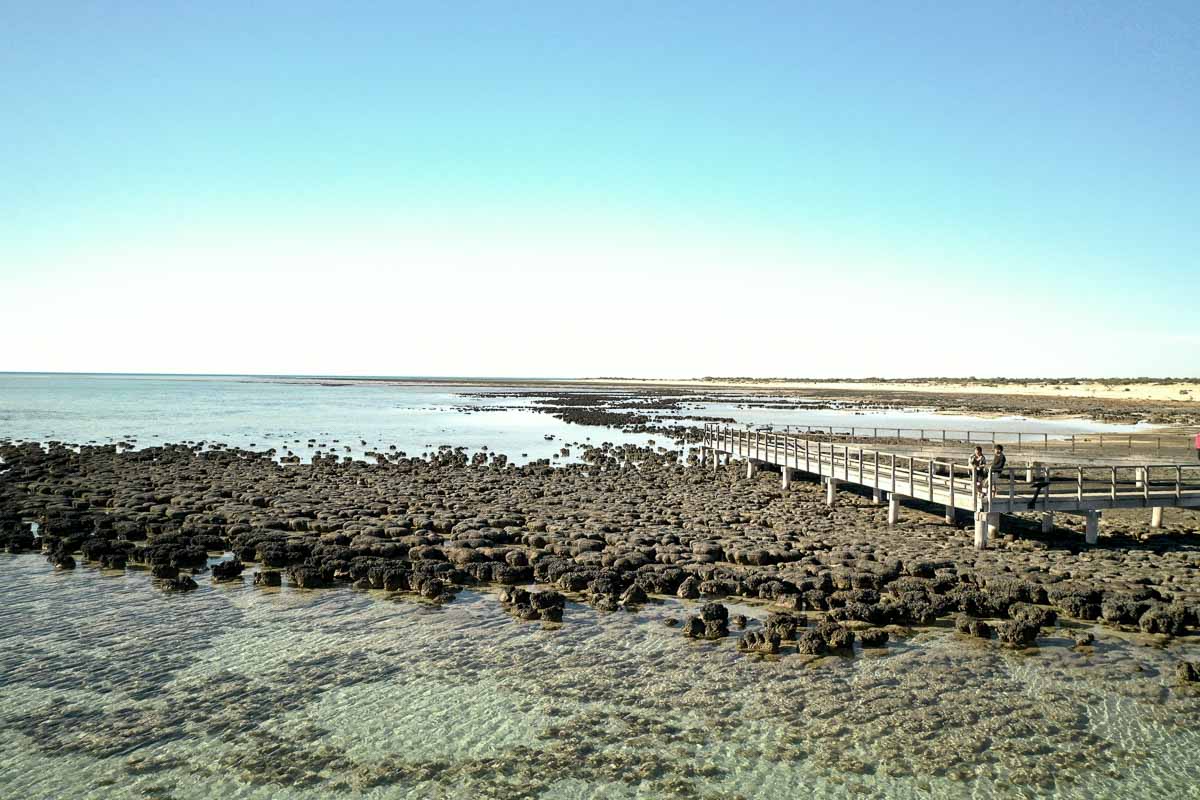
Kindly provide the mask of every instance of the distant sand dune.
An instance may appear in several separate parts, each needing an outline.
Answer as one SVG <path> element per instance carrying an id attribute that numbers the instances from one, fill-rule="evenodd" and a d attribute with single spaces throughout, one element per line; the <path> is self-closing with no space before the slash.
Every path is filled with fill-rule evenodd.
<path id="1" fill-rule="evenodd" d="M 1200 379 L 1180 382 L 1108 381 L 1067 382 L 1012 382 L 998 383 L 908 380 L 869 381 L 798 381 L 763 379 L 630 379 L 607 378 L 581 381 L 607 384 L 683 386 L 711 388 L 742 388 L 863 391 L 870 392 L 919 392 L 954 394 L 1021 395 L 1056 397 L 1089 397 L 1120 400 L 1193 402 L 1200 401 Z"/>

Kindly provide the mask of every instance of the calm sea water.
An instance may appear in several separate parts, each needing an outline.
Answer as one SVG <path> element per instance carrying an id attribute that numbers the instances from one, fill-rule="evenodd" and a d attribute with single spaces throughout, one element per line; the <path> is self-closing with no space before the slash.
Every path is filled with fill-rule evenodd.
<path id="1" fill-rule="evenodd" d="M 1200 694 L 1174 686 L 1170 666 L 1180 654 L 1200 656 L 1196 643 L 1184 641 L 1171 653 L 1105 629 L 1096 647 L 1076 650 L 1063 632 L 1050 635 L 1034 651 L 1014 652 L 936 628 L 855 657 L 743 657 L 732 642 L 692 643 L 662 620 L 687 610 L 677 600 L 610 615 L 570 603 L 561 626 L 517 622 L 503 613 L 494 597 L 471 591 L 439 610 L 379 592 L 263 590 L 246 583 L 214 585 L 202 575 L 199 589 L 184 596 L 162 594 L 140 570 L 121 576 L 86 567 L 55 574 L 39 556 L 0 556 L 0 796 L 33 800 L 67 798 L 783 798 L 1197 797 L 1200 774 Z M 760 606 L 737 606 L 733 609 L 764 619 Z"/>
<path id="2" fill-rule="evenodd" d="M 327 385 L 311 381 L 247 378 L 32 374 L 0 374 L 0 438 L 103 443 L 134 440 L 139 447 L 167 442 L 198 441 L 292 452 L 305 458 L 321 449 L 307 447 L 310 437 L 338 454 L 360 457 L 367 450 L 386 450 L 390 445 L 413 456 L 447 445 L 505 453 L 515 462 L 554 457 L 565 442 L 645 443 L 650 437 L 598 427 L 570 424 L 533 410 L 532 390 L 497 383 L 477 388 L 405 384 L 371 384 Z M 970 430 L 1010 430 L 1064 432 L 1137 430 L 1137 427 L 1068 420 L 1041 421 L 1016 418 L 983 419 L 918 411 L 873 411 L 748 408 L 737 402 L 689 403 L 686 414 L 727 417 L 749 424 L 886 427 Z M 517 397 L 490 397 L 495 391 L 512 391 Z"/>

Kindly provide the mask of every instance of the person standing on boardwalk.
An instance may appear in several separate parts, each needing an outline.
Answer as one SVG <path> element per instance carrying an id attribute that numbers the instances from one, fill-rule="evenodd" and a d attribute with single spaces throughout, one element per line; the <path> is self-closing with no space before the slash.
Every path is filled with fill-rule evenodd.
<path id="1" fill-rule="evenodd" d="M 986 470 L 987 460 L 983 453 L 982 446 L 976 446 L 975 451 L 969 462 L 972 469 L 975 484 L 976 492 L 981 492 L 986 475 Z"/>
<path id="2" fill-rule="evenodd" d="M 1003 445 L 997 443 L 994 448 L 994 455 L 991 463 L 990 470 L 993 484 L 998 483 L 1002 478 L 1004 470 L 1006 466 L 1006 457 L 1004 453 Z"/>

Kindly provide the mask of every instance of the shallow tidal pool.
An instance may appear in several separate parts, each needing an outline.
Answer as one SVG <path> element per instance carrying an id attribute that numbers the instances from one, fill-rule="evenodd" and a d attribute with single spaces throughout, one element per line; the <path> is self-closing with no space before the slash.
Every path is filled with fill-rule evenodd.
<path id="1" fill-rule="evenodd" d="M 0 798 L 487 798 L 1200 797 L 1200 691 L 1176 684 L 1173 664 L 1200 655 L 1200 643 L 1185 638 L 1170 644 L 1095 627 L 1096 646 L 1076 649 L 1066 630 L 1048 631 L 1035 650 L 1015 651 L 936 627 L 893 638 L 886 648 L 847 656 L 741 656 L 735 635 L 719 643 L 693 643 L 663 620 L 688 614 L 690 604 L 672 600 L 610 615 L 569 603 L 561 625 L 518 622 L 487 592 L 465 591 L 441 609 L 379 591 L 259 589 L 250 580 L 214 585 L 204 573 L 198 590 L 182 595 L 161 593 L 146 572 L 108 573 L 87 567 L 56 573 L 36 554 L 0 557 Z M 731 610 L 764 620 L 766 607 L 731 605 Z"/>

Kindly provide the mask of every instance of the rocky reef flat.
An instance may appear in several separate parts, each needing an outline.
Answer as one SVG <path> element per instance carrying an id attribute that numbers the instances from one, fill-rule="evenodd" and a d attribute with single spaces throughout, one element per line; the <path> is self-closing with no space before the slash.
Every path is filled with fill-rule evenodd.
<path id="1" fill-rule="evenodd" d="M 446 449 L 418 458 L 387 450 L 368 462 L 318 452 L 309 463 L 282 463 L 277 454 L 197 444 L 144 447 L 0 444 L 0 545 L 12 555 L 0 559 L 0 794 L 25 797 L 423 797 L 784 798 L 807 786 L 815 797 L 1183 796 L 1195 784 L 1199 713 L 1196 516 L 1177 511 L 1156 531 L 1139 512 L 1106 517 L 1099 546 L 1087 547 L 1080 531 L 1061 527 L 1049 534 L 1019 520 L 986 551 L 974 550 L 969 530 L 945 524 L 941 509 L 909 505 L 894 528 L 869 498 L 844 491 L 830 508 L 819 485 L 796 480 L 787 493 L 767 470 L 748 480 L 738 464 L 715 472 L 672 448 L 600 445 L 581 450 L 579 463 L 512 465 L 501 455 Z"/>
<path id="2" fill-rule="evenodd" d="M 826 506 L 819 486 L 799 481 L 786 493 L 769 473 L 747 480 L 737 468 L 699 469 L 671 449 L 603 445 L 586 450 L 582 462 L 553 468 L 543 462 L 513 467 L 501 455 L 444 450 L 424 458 L 377 454 L 373 464 L 318 455 L 308 464 L 281 464 L 264 452 L 176 444 L 137 450 L 25 443 L 0 447 L 0 544 L 10 552 L 40 550 L 55 569 L 70 570 L 83 562 L 111 570 L 146 569 L 166 591 L 189 591 L 202 579 L 318 590 L 344 582 L 358 589 L 412 594 L 431 604 L 451 604 L 464 586 L 497 586 L 506 609 L 522 621 L 571 624 L 562 612 L 569 599 L 612 613 L 671 597 L 692 601 L 689 614 L 668 620 L 685 636 L 712 641 L 734 636 L 743 653 L 810 655 L 882 646 L 921 627 L 953 625 L 962 635 L 1021 649 L 1096 621 L 1161 643 L 1196 633 L 1200 606 L 1200 560 L 1194 513 L 1180 512 L 1152 536 L 1144 520 L 1108 521 L 1098 547 L 1086 547 L 1079 532 L 1065 527 L 1044 535 L 1033 527 L 1006 532 L 990 550 L 975 551 L 968 531 L 916 506 L 892 529 L 869 498 L 846 492 L 837 507 Z M 759 603 L 768 613 L 761 621 L 728 612 L 729 602 Z M 1179 682 L 1195 681 L 1197 669 L 1182 658 L 1176 666 Z M 1078 633 L 1078 647 L 1092 646 L 1093 633 Z"/>

